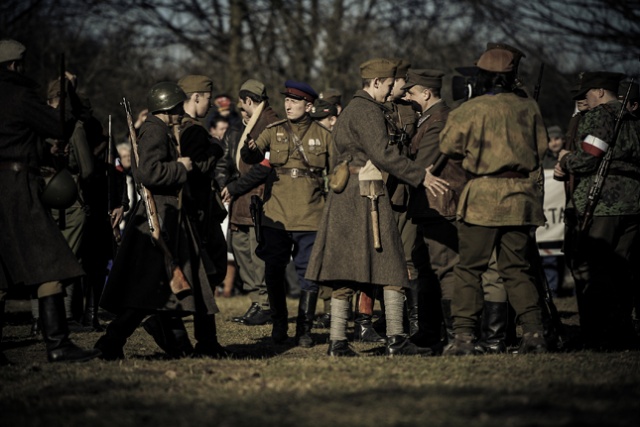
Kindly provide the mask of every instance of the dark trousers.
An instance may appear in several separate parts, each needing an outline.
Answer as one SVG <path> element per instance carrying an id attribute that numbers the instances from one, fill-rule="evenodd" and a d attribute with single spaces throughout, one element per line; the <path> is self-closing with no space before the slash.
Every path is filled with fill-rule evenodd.
<path id="1" fill-rule="evenodd" d="M 459 222 L 458 227 L 460 263 L 453 269 L 456 276 L 455 290 L 451 305 L 454 333 L 474 333 L 483 307 L 484 298 L 482 284 L 482 274 L 486 271 L 495 247 L 498 269 L 503 280 L 509 301 L 516 312 L 517 319 L 525 331 L 542 331 L 541 310 L 539 304 L 539 296 L 529 260 L 530 240 L 530 226 L 486 227 Z"/>
<path id="2" fill-rule="evenodd" d="M 568 231 L 565 251 L 571 252 L 571 269 L 574 277 L 582 332 L 586 339 L 596 345 L 612 343 L 618 345 L 625 341 L 633 338 L 631 315 L 635 290 L 639 286 L 637 282 L 639 266 L 633 260 L 640 244 L 639 226 L 640 222 L 640 215 L 595 217 L 587 234 L 579 234 L 576 224 Z"/>

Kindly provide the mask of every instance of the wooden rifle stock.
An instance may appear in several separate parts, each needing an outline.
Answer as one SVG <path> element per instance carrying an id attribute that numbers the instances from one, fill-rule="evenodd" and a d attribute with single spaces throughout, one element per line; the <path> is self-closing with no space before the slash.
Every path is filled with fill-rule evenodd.
<path id="1" fill-rule="evenodd" d="M 148 223 L 152 238 L 164 255 L 170 281 L 169 283 L 172 292 L 177 295 L 190 290 L 191 288 L 185 277 L 183 272 L 174 257 L 166 243 L 162 237 L 155 201 L 151 192 L 143 185 L 139 183 L 141 189 L 141 193 L 147 216 Z M 130 105 L 127 100 L 123 98 L 123 105 L 125 109 L 135 163 L 137 168 L 139 161 L 137 139 L 133 123 Z"/>

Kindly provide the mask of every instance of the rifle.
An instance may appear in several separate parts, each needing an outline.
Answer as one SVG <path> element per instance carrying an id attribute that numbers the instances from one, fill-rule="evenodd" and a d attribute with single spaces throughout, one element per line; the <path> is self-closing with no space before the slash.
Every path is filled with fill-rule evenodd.
<path id="1" fill-rule="evenodd" d="M 252 195 L 250 205 L 250 212 L 254 225 L 254 229 L 257 243 L 259 244 L 261 241 L 261 231 L 262 215 L 263 203 L 261 199 L 258 195 Z"/>
<path id="2" fill-rule="evenodd" d="M 580 231 L 586 234 L 590 228 L 594 212 L 600 197 L 605 180 L 607 176 L 612 159 L 613 153 L 621 128 L 622 120 L 630 94 L 632 84 L 634 79 L 632 77 L 623 102 L 616 118 L 612 140 L 605 155 L 600 162 L 594 181 L 591 186 L 587 198 L 587 203 L 582 221 L 580 225 Z"/>
<path id="3" fill-rule="evenodd" d="M 534 88 L 533 99 L 536 101 L 538 101 L 542 80 L 544 69 L 544 63 L 541 63 L 539 71 L 538 78 L 536 85 Z"/>
<path id="4" fill-rule="evenodd" d="M 121 240 L 121 235 L 119 229 L 111 224 L 111 217 L 113 209 L 112 202 L 112 196 L 115 178 L 114 174 L 115 160 L 113 150 L 112 125 L 112 116 L 108 115 L 108 141 L 106 161 L 107 187 L 107 213 L 110 223 L 115 243 L 119 244 Z"/>
<path id="5" fill-rule="evenodd" d="M 165 265 L 170 280 L 169 284 L 172 292 L 177 295 L 190 290 L 191 288 L 184 275 L 184 274 L 161 235 L 161 230 L 155 202 L 152 194 L 143 184 L 139 183 L 141 191 L 141 197 L 145 207 L 149 228 L 153 242 L 160 248 L 165 258 Z M 132 119 L 131 108 L 129 103 L 124 96 L 122 103 L 125 110 L 135 164 L 137 168 L 139 162 L 138 147 L 136 134 Z"/>

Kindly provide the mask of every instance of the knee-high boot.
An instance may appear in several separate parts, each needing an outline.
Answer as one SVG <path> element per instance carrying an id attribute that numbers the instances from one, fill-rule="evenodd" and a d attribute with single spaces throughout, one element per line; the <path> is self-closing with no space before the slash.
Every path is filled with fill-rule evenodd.
<path id="1" fill-rule="evenodd" d="M 485 301 L 483 307 L 481 323 L 480 340 L 476 344 L 476 348 L 479 353 L 492 354 L 496 354 L 505 353 L 507 349 L 505 342 L 506 338 L 508 319 L 508 302 L 495 302 Z"/>
<path id="2" fill-rule="evenodd" d="M 354 339 L 361 342 L 385 343 L 386 339 L 377 333 L 373 326 L 372 318 L 373 316 L 373 309 L 375 300 L 372 291 L 358 291 L 358 297 L 356 306 L 357 310 L 354 321 Z"/>
<path id="3" fill-rule="evenodd" d="M 170 357 L 175 359 L 190 356 L 193 352 L 193 347 L 189 339 L 187 331 L 181 318 L 172 316 L 164 313 L 151 315 L 142 325 L 146 332 L 150 334 L 159 347 Z"/>
<path id="4" fill-rule="evenodd" d="M 104 327 L 100 323 L 98 318 L 99 302 L 104 285 L 104 277 L 94 276 L 90 277 L 86 276 L 83 281 L 85 297 L 85 308 L 82 322 L 83 326 L 90 327 L 96 332 L 100 332 L 104 331 Z"/>
<path id="5" fill-rule="evenodd" d="M 232 353 L 220 345 L 217 336 L 217 329 L 215 315 L 211 315 L 196 313 L 194 316 L 194 335 L 196 342 L 194 353 L 197 356 L 203 356 L 215 358 L 224 358 L 231 357 Z"/>
<path id="6" fill-rule="evenodd" d="M 272 338 L 275 343 L 282 343 L 287 340 L 288 320 L 288 313 L 286 301 L 285 276 L 285 272 L 286 266 L 276 266 L 266 262 L 265 269 L 265 280 L 271 312 L 271 317 L 273 322 L 272 329 Z"/>
<path id="7" fill-rule="evenodd" d="M 410 355 L 415 355 L 428 356 L 434 354 L 432 349 L 419 347 L 412 343 L 405 334 L 402 333 L 402 325 L 404 301 L 404 296 L 401 292 L 385 289 L 384 292 L 388 337 L 385 351 L 387 356 Z"/>
<path id="8" fill-rule="evenodd" d="M 311 330 L 313 325 L 318 297 L 318 293 L 305 290 L 301 290 L 296 327 L 296 342 L 299 347 L 309 348 L 314 346 L 315 342 L 311 334 Z"/>
<path id="9" fill-rule="evenodd" d="M 39 302 L 39 308 L 43 337 L 46 345 L 48 360 L 52 362 L 66 361 L 71 362 L 78 362 L 87 361 L 100 355 L 100 351 L 96 349 L 92 349 L 86 350 L 79 347 L 72 342 L 69 337 L 69 330 L 66 318 L 64 302 L 64 298 L 62 294 L 56 294 L 37 299 Z"/>
<path id="10" fill-rule="evenodd" d="M 123 348 L 127 340 L 133 333 L 145 317 L 145 313 L 130 309 L 123 309 L 107 327 L 105 333 L 96 343 L 94 347 L 102 352 L 101 358 L 105 360 L 116 360 L 125 358 Z"/>

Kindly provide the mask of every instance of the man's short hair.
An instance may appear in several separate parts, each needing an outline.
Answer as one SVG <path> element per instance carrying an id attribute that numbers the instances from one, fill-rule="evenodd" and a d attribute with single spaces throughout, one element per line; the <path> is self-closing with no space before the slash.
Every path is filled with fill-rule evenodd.
<path id="1" fill-rule="evenodd" d="M 254 103 L 259 103 L 263 101 L 268 99 L 268 97 L 259 95 L 247 90 L 240 90 L 239 95 L 240 99 L 243 100 L 247 98 L 251 99 Z"/>

